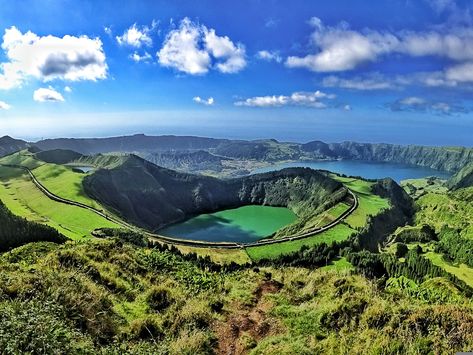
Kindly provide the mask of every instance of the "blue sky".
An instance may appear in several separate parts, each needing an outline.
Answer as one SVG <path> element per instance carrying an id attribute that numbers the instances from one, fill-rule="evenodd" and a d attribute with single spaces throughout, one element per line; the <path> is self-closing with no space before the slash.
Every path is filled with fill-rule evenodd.
<path id="1" fill-rule="evenodd" d="M 0 0 L 0 133 L 28 139 L 65 136 L 74 137 L 105 136 L 136 133 L 159 134 L 179 134 L 251 139 L 264 138 L 298 141 L 314 140 L 337 141 L 349 140 L 434 145 L 472 145 L 473 119 L 471 94 L 473 87 L 473 20 L 468 1 L 439 0 L 329 1 L 134 1 L 129 3 L 114 1 L 27 1 L 17 2 Z"/>

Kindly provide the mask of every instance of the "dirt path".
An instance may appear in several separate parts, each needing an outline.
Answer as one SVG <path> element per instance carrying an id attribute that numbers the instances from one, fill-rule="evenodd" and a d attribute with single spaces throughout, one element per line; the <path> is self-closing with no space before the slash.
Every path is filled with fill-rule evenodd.
<path id="1" fill-rule="evenodd" d="M 230 315 L 225 321 L 220 321 L 216 323 L 215 328 L 219 342 L 215 353 L 225 355 L 236 355 L 248 353 L 254 345 L 265 337 L 279 333 L 284 329 L 275 319 L 267 315 L 272 306 L 272 302 L 265 298 L 265 294 L 273 294 L 279 292 L 283 285 L 277 281 L 269 280 L 261 283 L 253 293 L 254 298 L 251 306 L 233 305 L 236 311 Z"/>

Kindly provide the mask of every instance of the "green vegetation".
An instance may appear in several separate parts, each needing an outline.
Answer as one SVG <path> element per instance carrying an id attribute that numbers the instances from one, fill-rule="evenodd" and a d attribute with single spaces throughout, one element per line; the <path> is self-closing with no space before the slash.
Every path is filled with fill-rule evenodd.
<path id="1" fill-rule="evenodd" d="M 185 220 L 196 215 L 249 205 L 263 205 L 279 207 L 289 207 L 304 222 L 312 216 L 333 206 L 345 198 L 346 192 L 342 184 L 323 174 L 314 170 L 299 168 L 287 169 L 280 171 L 226 180 L 177 172 L 157 166 L 138 157 L 131 155 L 125 159 L 121 165 L 111 169 L 101 169 L 85 177 L 83 181 L 85 193 L 129 221 L 152 230 L 159 229 L 173 223 Z"/>
<path id="2" fill-rule="evenodd" d="M 424 255 L 435 265 L 443 269 L 449 273 L 455 276 L 459 279 L 463 281 L 468 285 L 473 288 L 473 268 L 470 267 L 464 264 L 454 265 L 450 262 L 446 261 L 442 255 L 434 252 L 428 252 Z"/>
<path id="3" fill-rule="evenodd" d="M 73 239 L 81 238 L 85 236 L 90 236 L 92 231 L 97 228 L 106 227 L 118 227 L 116 224 L 90 211 L 78 207 L 66 205 L 52 200 L 45 196 L 33 183 L 27 174 L 19 169 L 0 167 L 0 199 L 15 215 L 23 217 L 30 221 L 36 222 L 48 225 L 56 229 L 62 234 Z"/>
<path id="4" fill-rule="evenodd" d="M 428 193 L 421 197 L 417 201 L 418 211 L 416 214 L 416 225 L 424 224 L 431 225 L 438 233 L 446 226 L 459 231 L 461 237 L 466 238 L 473 238 L 473 218 L 469 218 L 473 215 L 473 187 L 441 194 L 437 193 Z"/>
<path id="5" fill-rule="evenodd" d="M 53 164 L 45 164 L 35 169 L 34 168 L 33 173 L 40 183 L 50 191 L 56 195 L 66 199 L 82 203 L 86 205 L 90 206 L 99 210 L 103 210 L 103 207 L 97 202 L 85 194 L 82 183 L 83 180 L 86 175 L 79 172 L 75 172 L 72 168 L 65 166 Z"/>
<path id="6" fill-rule="evenodd" d="M 64 242 L 67 239 L 55 230 L 47 226 L 37 223 L 30 222 L 25 219 L 16 216 L 11 213 L 0 200 L 0 252 L 8 250 L 30 242 L 44 241 L 48 241 L 60 243 Z"/>
<path id="7" fill-rule="evenodd" d="M 280 243 L 258 246 L 249 247 L 245 248 L 248 254 L 253 261 L 258 261 L 262 259 L 271 259 L 279 257 L 281 255 L 290 254 L 298 251 L 305 246 L 315 246 L 324 243 L 329 244 L 333 242 L 339 242 L 347 239 L 356 232 L 344 223 L 342 223 L 320 234 L 302 239 L 291 241 L 287 241 Z"/>
<path id="8" fill-rule="evenodd" d="M 389 200 L 373 193 L 371 189 L 375 183 L 359 179 L 342 177 L 337 175 L 330 175 L 335 179 L 339 181 L 356 194 L 359 202 L 358 208 L 340 224 L 320 234 L 299 240 L 289 241 L 282 243 L 246 248 L 248 254 L 252 260 L 256 261 L 264 259 L 273 259 L 286 254 L 290 254 L 298 251 L 304 246 L 309 247 L 319 245 L 323 243 L 330 244 L 333 242 L 340 242 L 348 239 L 366 225 L 370 216 L 375 216 L 385 209 L 390 208 Z M 338 205 L 334 207 L 339 211 L 340 207 Z"/>
<path id="9" fill-rule="evenodd" d="M 151 353 L 192 354 L 227 353 L 232 348 L 239 353 L 342 353 L 365 354 L 368 343 L 370 351 L 384 354 L 466 351 L 473 346 L 473 336 L 469 330 L 473 323 L 471 304 L 455 287 L 441 277 L 419 285 L 408 281 L 389 281 L 385 287 L 352 273 L 345 267 L 317 270 L 298 268 L 222 269 L 210 263 L 184 257 L 166 249 L 151 250 L 130 245 L 117 240 L 90 240 L 82 242 L 70 242 L 62 246 L 46 243 L 29 244 L 0 256 L 0 347 L 7 353 L 53 353 L 60 349 L 63 354 L 116 354 L 147 354 Z M 346 265 L 346 260 L 340 259 L 337 263 Z"/>
<path id="10" fill-rule="evenodd" d="M 473 163 L 472 163 L 465 166 L 448 181 L 448 186 L 452 189 L 456 190 L 457 189 L 473 186 Z"/>

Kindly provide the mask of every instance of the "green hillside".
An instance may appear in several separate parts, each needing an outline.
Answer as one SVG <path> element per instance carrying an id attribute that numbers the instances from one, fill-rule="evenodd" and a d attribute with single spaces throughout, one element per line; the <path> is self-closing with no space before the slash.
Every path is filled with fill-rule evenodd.
<path id="1" fill-rule="evenodd" d="M 226 180 L 182 173 L 159 167 L 138 157 L 132 155 L 124 160 L 122 164 L 110 169 L 101 169 L 84 178 L 83 184 L 85 193 L 117 213 L 125 219 L 139 225 L 154 230 L 174 222 L 180 221 L 195 215 L 252 204 L 289 207 L 300 217 L 307 214 L 319 213 L 343 200 L 347 193 L 342 184 L 323 174 L 313 170 L 300 168 L 288 169 L 282 171 Z"/>
<path id="2" fill-rule="evenodd" d="M 471 187 L 473 186 L 473 163 L 472 163 L 470 164 L 469 164 L 464 167 L 448 181 L 448 186 L 452 189 L 458 189 L 462 188 Z"/>
<path id="3" fill-rule="evenodd" d="M 470 302 L 447 280 L 440 278 L 433 284 L 399 283 L 395 288 L 392 281 L 383 286 L 360 275 L 334 270 L 312 270 L 300 267 L 284 268 L 268 266 L 255 269 L 226 270 L 204 261 L 181 256 L 175 252 L 135 247 L 116 240 L 102 241 L 74 242 L 61 246 L 45 243 L 34 244 L 19 248 L 0 257 L 0 348 L 10 352 L 53 353 L 59 348 L 63 354 L 159 354 L 199 354 L 226 353 L 234 348 L 238 353 L 266 354 L 321 353 L 339 353 L 366 354 L 367 348 L 372 353 L 447 353 L 470 350 L 473 345 L 473 316 Z"/>

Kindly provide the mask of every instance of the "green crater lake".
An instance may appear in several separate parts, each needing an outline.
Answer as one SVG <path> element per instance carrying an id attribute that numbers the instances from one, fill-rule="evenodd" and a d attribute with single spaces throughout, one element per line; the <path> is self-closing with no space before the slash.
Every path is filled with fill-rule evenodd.
<path id="1" fill-rule="evenodd" d="M 181 223 L 175 224 L 160 230 L 159 233 L 166 236 L 177 237 L 184 239 L 217 242 L 243 242 L 241 243 L 253 242 L 270 235 L 279 229 L 295 221 L 297 217 L 290 209 L 282 207 L 258 206 L 252 205 L 238 208 L 225 210 L 209 214 L 203 214 L 190 219 Z"/>

